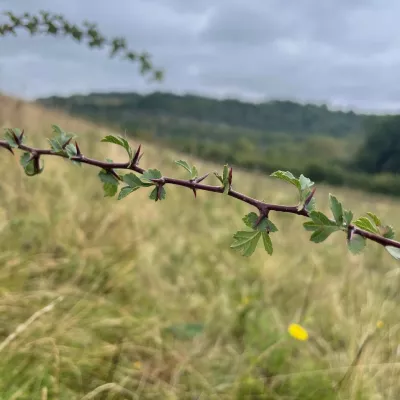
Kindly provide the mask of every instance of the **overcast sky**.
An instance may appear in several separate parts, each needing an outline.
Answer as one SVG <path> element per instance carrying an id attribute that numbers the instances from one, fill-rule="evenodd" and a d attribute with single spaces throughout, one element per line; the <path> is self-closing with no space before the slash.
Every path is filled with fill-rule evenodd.
<path id="1" fill-rule="evenodd" d="M 72 22 L 79 23 L 85 20 L 97 23 L 100 31 L 107 36 L 125 36 L 132 50 L 151 52 L 154 65 L 164 68 L 166 74 L 164 82 L 150 84 L 138 74 L 137 66 L 126 61 L 110 60 L 103 51 L 93 51 L 68 39 L 45 37 L 30 38 L 22 33 L 19 37 L 0 38 L 0 91 L 27 98 L 111 90 L 148 92 L 154 90 L 195 93 L 218 97 L 235 97 L 247 100 L 290 99 L 305 102 L 324 102 L 332 106 L 365 110 L 392 111 L 400 109 L 400 0 L 111 0 L 0 0 L 0 11 L 8 10 L 18 13 L 44 10 L 61 13 Z"/>

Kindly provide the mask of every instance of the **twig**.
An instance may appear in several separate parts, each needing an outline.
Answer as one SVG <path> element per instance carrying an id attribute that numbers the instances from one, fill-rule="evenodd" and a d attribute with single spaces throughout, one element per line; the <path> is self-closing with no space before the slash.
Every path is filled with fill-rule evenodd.
<path id="1" fill-rule="evenodd" d="M 64 158 L 68 158 L 72 161 L 77 161 L 81 163 L 91 165 L 109 171 L 114 175 L 114 169 L 127 170 L 132 170 L 142 175 L 146 170 L 136 165 L 139 158 L 138 151 L 135 156 L 135 163 L 130 162 L 120 163 L 113 162 L 111 163 L 86 157 L 79 150 L 76 156 L 69 157 L 62 153 L 57 153 L 52 150 L 35 148 L 19 143 L 18 148 L 30 153 L 33 157 L 38 158 L 43 155 L 50 156 L 56 156 Z M 261 215 L 267 215 L 271 211 L 294 214 L 305 217 L 309 217 L 309 213 L 305 207 L 299 209 L 298 206 L 291 206 L 266 203 L 236 191 L 230 188 L 227 195 L 257 208 Z M 188 180 L 164 177 L 160 181 L 163 185 L 167 184 L 185 187 L 195 191 L 199 190 L 222 194 L 224 191 L 224 187 L 203 184 L 199 182 L 205 178 L 208 174 L 196 180 Z M 348 225 L 348 232 L 359 235 L 383 246 L 391 246 L 400 249 L 400 242 L 359 228 L 352 224 Z M 0 146 L 12 152 L 14 151 L 7 141 L 0 139 Z M 311 199 L 311 195 L 307 199 L 308 203 Z"/>

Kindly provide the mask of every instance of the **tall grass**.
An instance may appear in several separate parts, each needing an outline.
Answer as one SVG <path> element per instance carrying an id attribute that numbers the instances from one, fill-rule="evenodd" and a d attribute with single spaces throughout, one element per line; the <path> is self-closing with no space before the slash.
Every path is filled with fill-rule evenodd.
<path id="1" fill-rule="evenodd" d="M 48 158 L 42 176 L 25 177 L 16 157 L 3 150 L 1 157 L 0 210 L 0 400 L 33 399 L 328 399 L 400 399 L 399 362 L 397 352 L 399 341 L 399 265 L 379 247 L 371 243 L 363 256 L 352 256 L 347 250 L 344 238 L 337 234 L 321 245 L 310 243 L 300 217 L 270 214 L 280 231 L 272 235 L 275 251 L 272 258 L 260 249 L 248 260 L 229 249 L 233 233 L 242 227 L 241 218 L 251 209 L 231 198 L 200 192 L 195 200 L 190 190 L 169 187 L 167 201 L 152 203 L 143 188 L 123 200 L 104 198 L 97 170 L 88 166 L 76 167 L 63 160 Z M 30 141 L 44 145 L 51 122 L 80 134 L 81 151 L 88 156 L 124 159 L 124 154 L 115 146 L 98 142 L 108 131 L 22 102 L 17 108 L 15 101 L 2 97 L 0 101 L 2 111 L 0 125 L 25 128 Z M 354 191 L 334 189 L 334 193 L 351 209 L 358 213 L 374 211 L 390 224 L 400 227 L 399 203 L 392 199 Z M 289 185 L 235 171 L 235 188 L 271 202 L 291 204 L 297 200 Z M 180 156 L 146 144 L 142 166 L 160 168 L 164 174 L 179 176 L 183 173 L 172 161 Z M 310 335 L 310 340 L 301 343 L 288 335 L 287 326 L 301 318 Z M 329 188 L 318 186 L 318 207 L 326 211 Z M 200 173 L 214 170 L 215 166 L 195 160 Z M 195 335 L 187 331 L 190 323 L 199 324 Z M 355 358 L 365 339 L 369 338 L 356 362 Z"/>

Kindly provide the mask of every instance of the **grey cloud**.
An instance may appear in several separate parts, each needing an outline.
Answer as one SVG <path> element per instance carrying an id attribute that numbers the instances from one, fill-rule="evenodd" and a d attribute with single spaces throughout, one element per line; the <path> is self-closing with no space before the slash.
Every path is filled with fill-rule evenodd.
<path id="1" fill-rule="evenodd" d="M 105 51 L 92 51 L 70 40 L 45 37 L 30 38 L 25 34 L 0 39 L 0 89 L 12 94 L 29 97 L 105 90 L 146 91 L 159 90 L 196 93 L 214 96 L 234 96 L 250 100 L 261 100 L 271 98 L 289 98 L 304 101 L 326 102 L 337 106 L 389 110 L 400 106 L 400 91 L 395 86 L 400 74 L 400 38 L 397 20 L 400 10 L 400 3 L 396 0 L 389 0 L 384 3 L 380 0 L 288 0 L 284 2 L 279 0 L 116 0 L 109 2 L 94 0 L 35 0 L 0 0 L 1 9 L 21 13 L 25 11 L 36 12 L 43 9 L 64 14 L 69 19 L 77 23 L 87 20 L 98 23 L 100 30 L 108 36 L 125 36 L 130 47 L 137 51 L 149 51 L 153 56 L 154 65 L 165 68 L 166 78 L 162 84 L 148 84 L 138 73 L 137 66 L 118 60 L 109 60 Z"/>

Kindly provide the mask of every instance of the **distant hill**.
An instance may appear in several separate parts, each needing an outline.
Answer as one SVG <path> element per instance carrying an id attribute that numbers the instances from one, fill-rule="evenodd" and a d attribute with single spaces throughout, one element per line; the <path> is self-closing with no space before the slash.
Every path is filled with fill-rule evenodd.
<path id="1" fill-rule="evenodd" d="M 60 108 L 72 114 L 91 118 L 109 123 L 118 124 L 122 129 L 133 128 L 140 128 L 154 130 L 160 128 L 165 132 L 156 136 L 173 136 L 178 134 L 177 129 L 172 129 L 171 125 L 184 124 L 186 129 L 203 126 L 210 132 L 205 136 L 212 140 L 220 140 L 222 135 L 224 140 L 230 141 L 236 139 L 243 134 L 257 144 L 265 144 L 268 139 L 277 135 L 283 138 L 286 136 L 302 138 L 312 135 L 322 135 L 338 137 L 342 138 L 361 134 L 365 116 L 356 114 L 352 111 L 346 112 L 329 110 L 325 105 L 301 104 L 290 101 L 273 101 L 256 104 L 229 99 L 221 100 L 192 95 L 180 95 L 157 92 L 146 95 L 135 93 L 94 93 L 87 95 L 76 95 L 68 97 L 57 97 L 41 98 L 36 101 L 46 106 Z M 218 132 L 222 127 L 229 128 L 230 134 Z M 205 132 L 199 132 L 203 139 Z M 151 116 L 152 124 L 148 121 Z M 236 128 L 236 132 L 231 128 Z"/>

